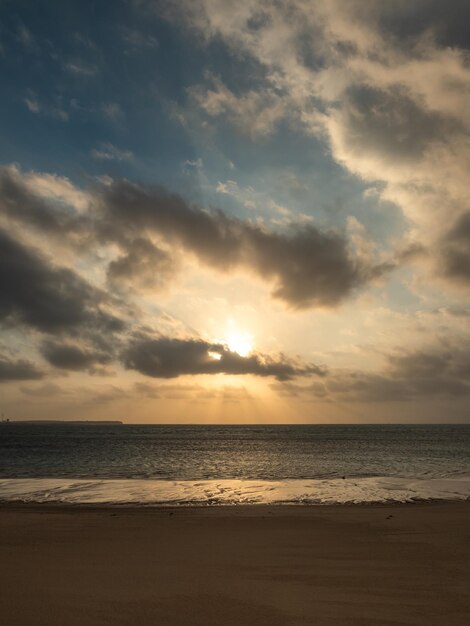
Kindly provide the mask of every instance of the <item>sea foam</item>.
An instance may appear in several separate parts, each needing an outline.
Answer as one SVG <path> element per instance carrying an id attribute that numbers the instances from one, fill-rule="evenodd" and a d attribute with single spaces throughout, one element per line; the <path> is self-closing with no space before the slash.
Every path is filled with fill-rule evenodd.
<path id="1" fill-rule="evenodd" d="M 350 504 L 423 501 L 430 500 L 470 500 L 470 477 L 427 479 L 416 479 L 381 477 L 273 481 L 255 480 L 223 480 L 181 481 L 134 479 L 102 479 L 98 480 L 43 478 L 15 479 L 0 479 L 0 500 L 6 502 L 82 504 L 167 506 L 184 505 L 300 504 Z"/>

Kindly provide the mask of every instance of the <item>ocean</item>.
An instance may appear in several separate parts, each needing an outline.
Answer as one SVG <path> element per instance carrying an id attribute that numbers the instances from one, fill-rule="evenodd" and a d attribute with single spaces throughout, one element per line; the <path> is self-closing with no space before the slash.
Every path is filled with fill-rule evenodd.
<path id="1" fill-rule="evenodd" d="M 226 425 L 222 426 L 186 425 L 90 425 L 1 423 L 0 428 L 0 501 L 152 505 L 274 504 L 315 504 L 470 499 L 470 425 Z"/>

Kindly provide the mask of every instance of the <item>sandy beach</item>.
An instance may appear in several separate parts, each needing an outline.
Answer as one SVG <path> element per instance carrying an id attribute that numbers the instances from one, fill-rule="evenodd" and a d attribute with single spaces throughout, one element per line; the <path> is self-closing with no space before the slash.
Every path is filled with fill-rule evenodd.
<path id="1" fill-rule="evenodd" d="M 441 503 L 383 506 L 294 506 L 276 507 L 258 506 L 187 508 L 105 508 L 7 505 L 0 508 L 0 588 L 2 623 L 12 626 L 133 625 L 342 625 L 467 625 L 470 621 L 470 507 L 468 503 Z"/>

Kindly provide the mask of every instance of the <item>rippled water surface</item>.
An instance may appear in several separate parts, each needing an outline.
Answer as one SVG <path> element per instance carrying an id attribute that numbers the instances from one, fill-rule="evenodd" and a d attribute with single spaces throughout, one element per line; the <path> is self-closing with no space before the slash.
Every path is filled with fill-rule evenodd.
<path id="1" fill-rule="evenodd" d="M 346 426 L 342 425 L 328 426 L 144 426 L 124 425 L 106 426 L 84 425 L 0 424 L 0 478 L 84 478 L 194 480 L 240 479 L 245 480 L 332 479 L 346 477 L 452 478 L 470 475 L 470 426 Z"/>

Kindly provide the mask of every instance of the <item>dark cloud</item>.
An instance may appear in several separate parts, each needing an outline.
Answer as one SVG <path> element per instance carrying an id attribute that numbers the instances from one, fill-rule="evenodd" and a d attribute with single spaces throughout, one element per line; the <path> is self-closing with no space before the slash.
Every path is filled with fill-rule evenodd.
<path id="1" fill-rule="evenodd" d="M 101 309 L 105 299 L 103 294 L 91 286 L 77 274 L 68 269 L 51 266 L 36 250 L 29 249 L 0 230 L 0 320 L 28 325 L 45 332 L 57 332 L 68 329 L 87 328 L 102 332 L 112 332 L 122 328 L 122 322 L 115 317 Z"/>
<path id="2" fill-rule="evenodd" d="M 80 234 L 86 233 L 87 227 L 86 219 L 82 217 L 62 203 L 44 199 L 33 192 L 21 178 L 21 174 L 14 167 L 0 167 L 0 211 L 9 218 L 27 223 L 28 226 L 45 232 L 49 235 L 66 236 L 69 240 L 78 238 Z"/>
<path id="3" fill-rule="evenodd" d="M 396 380 L 400 380 L 409 385 L 411 395 L 432 395 L 436 394 L 453 395 L 465 395 L 470 394 L 470 352 L 467 345 L 459 347 L 437 348 L 426 351 L 418 351 L 402 355 L 389 357 L 390 369 L 390 376 Z"/>
<path id="4" fill-rule="evenodd" d="M 441 258 L 441 272 L 447 277 L 463 283 L 470 283 L 470 211 L 462 214 L 442 241 Z"/>
<path id="5" fill-rule="evenodd" d="M 3 168 L 0 187 L 0 209 L 12 219 L 19 220 L 60 241 L 89 252 L 101 245 L 116 244 L 122 253 L 108 265 L 108 277 L 113 286 L 121 283 L 139 288 L 162 288 L 171 281 L 178 267 L 177 251 L 193 254 L 202 263 L 223 273 L 243 268 L 274 286 L 271 294 L 291 307 L 300 309 L 317 306 L 335 306 L 372 280 L 394 268 L 393 264 L 374 265 L 356 257 L 345 238 L 333 231 L 322 231 L 312 225 L 297 225 L 284 232 L 268 231 L 255 224 L 232 217 L 216 210 L 210 212 L 187 203 L 183 198 L 160 187 L 146 188 L 124 181 L 95 186 L 90 192 L 90 210 L 86 217 L 63 207 L 60 211 L 54 204 L 34 195 L 12 168 Z"/>
<path id="6" fill-rule="evenodd" d="M 363 281 L 367 272 L 350 257 L 346 241 L 334 233 L 323 233 L 310 226 L 287 233 L 267 232 L 256 226 L 217 212 L 210 213 L 188 205 L 184 200 L 161 189 L 146 190 L 126 182 L 120 182 L 99 190 L 95 195 L 96 213 L 89 237 L 98 242 L 117 244 L 124 253 L 108 265 L 108 281 L 124 280 L 133 285 L 161 284 L 170 279 L 173 269 L 170 255 L 150 239 L 151 235 L 165 239 L 165 244 L 191 252 L 212 267 L 225 271 L 238 266 L 248 268 L 275 284 L 274 295 L 293 306 L 302 307 L 313 304 L 330 305 L 337 303 Z M 90 371 L 112 360 L 122 350 L 124 323 L 106 311 L 109 296 L 93 287 L 72 270 L 54 266 L 39 253 L 0 230 L 0 317 L 4 322 L 25 324 L 55 337 L 42 342 L 41 353 L 48 362 L 58 368 Z M 282 357 L 278 360 L 259 354 L 243 357 L 223 346 L 198 340 L 163 339 L 146 336 L 135 339 L 121 355 L 125 366 L 150 376 L 168 378 L 186 374 L 251 374 L 284 380 L 303 375 L 324 373 L 320 367 L 299 365 Z M 50 218 L 34 222 L 46 232 L 60 232 L 66 239 L 68 226 L 60 227 Z M 39 203 L 33 210 L 47 215 L 47 205 Z M 28 222 L 29 212 L 19 216 Z"/>
<path id="7" fill-rule="evenodd" d="M 344 138 L 350 151 L 362 154 L 375 154 L 390 163 L 407 161 L 414 163 L 423 156 L 426 149 L 434 142 L 448 139 L 452 134 L 463 130 L 461 125 L 437 112 L 428 110 L 422 103 L 417 103 L 404 87 L 395 87 L 384 90 L 366 85 L 357 85 L 350 88 L 344 98 L 341 106 Z"/>
<path id="8" fill-rule="evenodd" d="M 41 348 L 42 355 L 46 358 L 49 363 L 58 368 L 80 371 L 88 369 L 98 364 L 101 365 L 108 363 L 111 357 L 106 354 L 92 351 L 88 349 L 69 343 L 60 343 L 49 340 L 44 342 Z"/>
<path id="9" fill-rule="evenodd" d="M 463 307 L 446 307 L 441 310 L 445 312 L 445 313 L 454 317 L 460 318 L 463 317 L 470 317 L 470 309 Z M 440 313 L 441 309 L 436 312 Z"/>
<path id="10" fill-rule="evenodd" d="M 182 375 L 215 374 L 222 373 L 232 375 L 251 374 L 264 377 L 272 376 L 280 380 L 288 380 L 296 376 L 309 374 L 324 375 L 324 369 L 314 365 L 302 366 L 282 358 L 278 360 L 258 354 L 243 356 L 229 350 L 226 346 L 217 343 L 213 344 L 197 339 L 190 339 L 186 340 L 169 338 L 154 338 L 137 338 L 125 351 L 121 357 L 126 368 L 136 370 L 148 376 L 160 378 L 174 378 Z"/>
<path id="11" fill-rule="evenodd" d="M 156 234 L 164 238 L 166 243 L 176 245 L 193 254 L 202 262 L 215 269 L 222 271 L 245 268 L 274 285 L 273 296 L 280 299 L 293 308 L 306 308 L 312 306 L 332 306 L 336 305 L 374 277 L 380 269 L 368 266 L 353 257 L 344 238 L 331 231 L 323 232 L 311 225 L 298 226 L 289 232 L 277 232 L 267 231 L 255 225 L 226 215 L 219 211 L 210 212 L 189 205 L 180 197 L 161 188 L 145 189 L 121 180 L 101 190 L 101 209 L 105 218 L 100 223 L 100 236 L 122 241 L 122 235 L 139 237 L 143 232 Z M 126 269 L 133 264 L 126 263 Z"/>
<path id="12" fill-rule="evenodd" d="M 425 246 L 417 242 L 415 242 L 406 246 L 402 249 L 397 251 L 396 258 L 398 263 L 402 262 L 411 261 L 418 258 L 427 256 L 429 252 L 428 251 Z"/>
<path id="13" fill-rule="evenodd" d="M 38 369 L 33 363 L 25 360 L 12 360 L 4 356 L 0 356 L 0 382 L 28 380 L 36 380 L 43 377 L 43 372 Z"/>
<path id="14" fill-rule="evenodd" d="M 470 19 L 470 6 L 467 0 L 453 0 L 445 4 L 440 0 L 415 0 L 408 2 L 380 3 L 380 7 L 374 0 L 368 9 L 379 9 L 379 25 L 383 33 L 388 37 L 393 36 L 402 46 L 406 45 L 411 48 L 416 47 L 417 39 L 420 35 L 432 34 L 441 46 L 470 48 L 470 36 L 467 26 Z"/>
<path id="15" fill-rule="evenodd" d="M 328 393 L 331 395 L 341 397 L 348 400 L 374 402 L 397 401 L 404 401 L 410 399 L 409 386 L 399 379 L 397 380 L 386 375 L 367 372 L 353 372 L 346 372 L 333 377 L 328 384 Z"/>
<path id="16" fill-rule="evenodd" d="M 282 395 L 332 400 L 368 402 L 406 401 L 417 398 L 427 398 L 439 396 L 448 397 L 461 397 L 470 396 L 470 351 L 466 346 L 448 348 L 436 347 L 432 349 L 391 355 L 387 356 L 387 367 L 379 373 L 349 370 L 330 370 L 327 376 L 320 381 L 307 385 L 302 385 L 290 382 L 273 384 L 273 388 Z"/>
<path id="17" fill-rule="evenodd" d="M 176 271 L 177 262 L 168 252 L 154 245 L 150 240 L 140 237 L 130 241 L 126 248 L 126 253 L 109 264 L 107 273 L 109 281 L 114 284 L 126 283 L 130 286 L 134 286 L 143 289 L 152 289 L 157 290 L 165 287 L 172 279 Z"/>
<path id="18" fill-rule="evenodd" d="M 461 215 L 456 222 L 450 231 L 447 236 L 448 240 L 466 245 L 470 244 L 470 210 Z"/>

